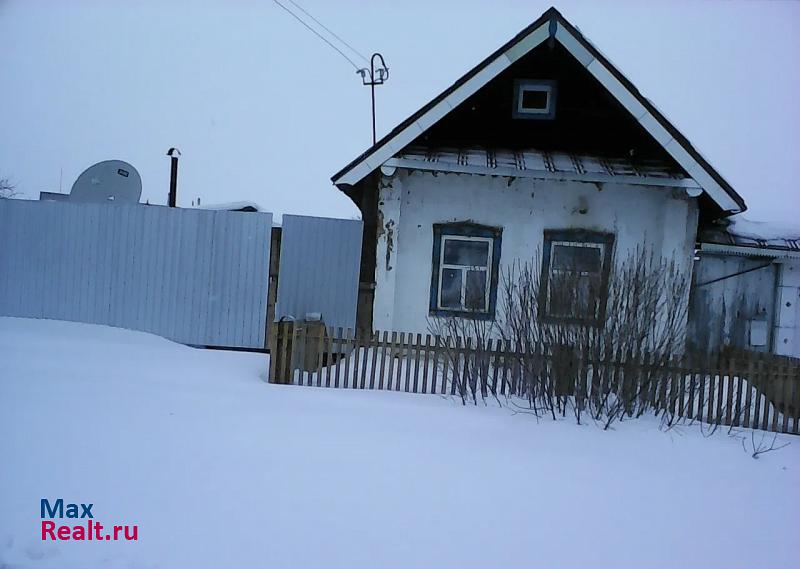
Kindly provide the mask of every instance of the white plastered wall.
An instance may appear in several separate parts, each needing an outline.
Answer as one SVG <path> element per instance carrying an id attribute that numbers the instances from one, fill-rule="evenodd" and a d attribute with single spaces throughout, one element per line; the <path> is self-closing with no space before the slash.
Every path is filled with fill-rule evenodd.
<path id="1" fill-rule="evenodd" d="M 415 332 L 427 332 L 428 323 L 433 241 L 433 224 L 466 221 L 502 228 L 501 272 L 516 260 L 529 261 L 540 256 L 544 230 L 577 228 L 615 233 L 615 252 L 618 259 L 624 258 L 626 252 L 644 244 L 666 258 L 676 258 L 690 277 L 697 223 L 697 204 L 682 189 L 642 186 L 507 178 L 475 175 L 436 174 L 398 169 L 394 175 L 382 178 L 379 200 L 375 301 L 373 315 L 373 329 Z"/>

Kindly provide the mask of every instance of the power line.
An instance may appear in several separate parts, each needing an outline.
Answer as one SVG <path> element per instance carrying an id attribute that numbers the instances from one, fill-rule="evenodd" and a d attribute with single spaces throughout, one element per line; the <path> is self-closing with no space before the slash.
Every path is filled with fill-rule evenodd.
<path id="1" fill-rule="evenodd" d="M 336 39 L 366 62 L 370 62 L 365 56 L 349 44 L 347 42 L 317 19 L 311 14 L 296 2 L 293 0 L 288 1 L 293 5 Z"/>
<path id="2" fill-rule="evenodd" d="M 358 71 L 362 70 L 356 63 L 341 50 L 332 43 L 326 38 L 320 34 L 298 16 L 278 0 L 272 0 L 278 5 L 304 26 L 336 51 L 343 57 Z"/>

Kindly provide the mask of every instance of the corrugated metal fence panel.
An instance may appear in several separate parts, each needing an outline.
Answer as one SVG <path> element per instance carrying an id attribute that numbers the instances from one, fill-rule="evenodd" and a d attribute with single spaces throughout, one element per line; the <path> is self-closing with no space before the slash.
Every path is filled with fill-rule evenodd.
<path id="1" fill-rule="evenodd" d="M 277 299 L 275 318 L 290 316 L 302 319 L 308 312 L 320 312 L 327 326 L 355 328 L 363 225 L 361 221 L 290 215 L 283 215 Z"/>
<path id="2" fill-rule="evenodd" d="M 108 325 L 150 332 L 187 344 L 256 348 L 265 348 L 266 318 L 271 214 L 167 208 L 162 206 L 82 204 L 46 201 L 0 200 L 0 315 L 67 320 Z"/>

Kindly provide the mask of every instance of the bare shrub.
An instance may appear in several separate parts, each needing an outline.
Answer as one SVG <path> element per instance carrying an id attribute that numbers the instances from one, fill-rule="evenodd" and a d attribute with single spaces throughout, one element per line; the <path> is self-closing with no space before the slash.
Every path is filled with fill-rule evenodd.
<path id="1" fill-rule="evenodd" d="M 17 195 L 16 186 L 10 182 L 9 178 L 0 178 L 0 199 L 8 199 L 12 198 Z"/>
<path id="2" fill-rule="evenodd" d="M 451 393 L 460 397 L 463 405 L 470 401 L 475 404 L 491 395 L 499 402 L 494 385 L 490 383 L 491 347 L 493 340 L 498 334 L 496 321 L 477 318 L 440 317 L 429 320 L 428 327 L 431 334 L 440 337 L 445 361 L 438 373 L 444 373 L 446 383 Z"/>
<path id="3" fill-rule="evenodd" d="M 499 318 L 495 321 L 458 317 L 436 318 L 429 320 L 430 331 L 447 339 L 448 380 L 462 400 L 475 403 L 489 395 L 501 400 L 489 376 L 497 377 L 496 366 L 503 365 L 501 391 L 513 405 L 521 406 L 538 416 L 562 417 L 571 414 L 579 424 L 589 418 L 607 429 L 617 420 L 654 411 L 668 427 L 673 425 L 686 398 L 685 379 L 678 376 L 676 360 L 683 356 L 690 278 L 675 261 L 664 260 L 642 246 L 618 262 L 612 261 L 604 278 L 568 270 L 555 274 L 544 273 L 536 259 L 526 263 L 516 262 L 504 271 L 498 300 Z M 501 363 L 487 349 L 491 340 L 502 340 L 504 357 Z M 468 342 L 472 349 L 466 352 L 463 348 Z"/>
<path id="4" fill-rule="evenodd" d="M 769 433 L 761 431 L 757 434 L 755 430 L 752 430 L 750 438 L 750 443 L 748 448 L 746 436 L 741 438 L 744 451 L 750 453 L 752 458 L 757 459 L 763 454 L 784 448 L 790 444 L 789 441 L 776 446 L 777 438 L 777 434 L 773 434 L 770 439 Z"/>

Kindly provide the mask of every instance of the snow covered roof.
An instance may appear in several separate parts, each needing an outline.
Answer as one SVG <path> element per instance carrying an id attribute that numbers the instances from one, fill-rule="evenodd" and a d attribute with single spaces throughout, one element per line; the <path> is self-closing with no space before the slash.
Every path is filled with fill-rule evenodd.
<path id="1" fill-rule="evenodd" d="M 719 251 L 735 254 L 754 256 L 800 258 L 800 227 L 792 227 L 779 224 L 750 220 L 737 215 L 727 219 L 724 225 L 719 225 L 701 230 L 698 239 L 701 244 L 701 249 L 709 251 Z"/>
<path id="2" fill-rule="evenodd" d="M 216 204 L 207 204 L 198 206 L 198 209 L 229 211 L 248 211 L 257 212 L 266 211 L 254 202 L 246 201 L 239 201 L 237 202 L 232 202 Z"/>
<path id="3" fill-rule="evenodd" d="M 675 127 L 615 66 L 554 8 L 550 8 L 542 16 L 458 80 L 447 89 L 403 122 L 332 177 L 333 183 L 342 190 L 355 185 L 395 156 L 449 113 L 515 62 L 549 39 L 560 43 L 639 123 L 653 138 L 697 183 L 724 214 L 738 213 L 747 209 L 744 200 Z"/>
<path id="4" fill-rule="evenodd" d="M 611 159 L 554 152 L 543 152 L 533 149 L 521 151 L 483 149 L 475 148 L 467 149 L 411 147 L 385 162 L 384 166 L 432 171 L 534 178 L 543 179 L 564 179 L 597 182 L 615 181 L 621 183 L 693 188 L 701 189 L 695 181 L 663 163 L 655 161 L 635 163 L 627 158 Z"/>

